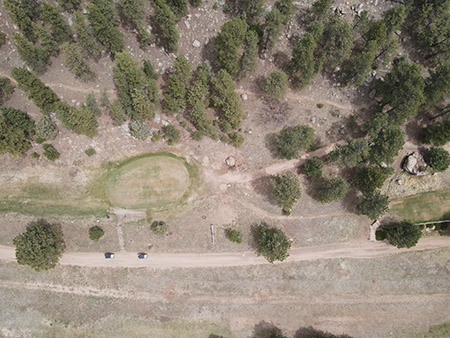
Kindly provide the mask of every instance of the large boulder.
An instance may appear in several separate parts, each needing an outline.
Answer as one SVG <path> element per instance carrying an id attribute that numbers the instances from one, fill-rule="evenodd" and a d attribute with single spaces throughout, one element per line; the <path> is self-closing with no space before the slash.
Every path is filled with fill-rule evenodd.
<path id="1" fill-rule="evenodd" d="M 426 164 L 423 158 L 419 153 L 415 152 L 413 152 L 413 153 L 407 156 L 404 160 L 403 165 L 403 169 L 410 174 L 414 175 L 421 176 L 425 175 L 425 169 L 427 165 Z"/>

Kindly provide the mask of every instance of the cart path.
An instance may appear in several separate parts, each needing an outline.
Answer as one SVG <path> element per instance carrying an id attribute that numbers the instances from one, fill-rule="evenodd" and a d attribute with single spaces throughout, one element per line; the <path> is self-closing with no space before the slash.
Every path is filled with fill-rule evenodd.
<path id="1" fill-rule="evenodd" d="M 102 252 L 66 252 L 60 260 L 60 264 L 87 267 L 113 267 L 117 268 L 124 267 L 135 268 L 133 267 L 161 269 L 182 268 L 211 268 L 224 267 L 247 266 L 269 264 L 262 256 L 257 256 L 253 251 L 237 252 L 207 253 L 149 253 L 149 259 L 139 260 L 136 252 L 121 251 L 116 254 L 114 259 L 105 259 Z M 383 242 L 355 241 L 317 246 L 297 248 L 293 248 L 289 251 L 290 255 L 285 262 L 311 261 L 321 259 L 333 259 L 344 258 L 367 259 L 401 253 L 446 248 L 450 248 L 450 237 L 430 237 L 421 239 L 415 247 L 408 249 L 398 249 Z M 15 247 L 0 245 L 0 260 L 7 261 L 15 261 Z"/>

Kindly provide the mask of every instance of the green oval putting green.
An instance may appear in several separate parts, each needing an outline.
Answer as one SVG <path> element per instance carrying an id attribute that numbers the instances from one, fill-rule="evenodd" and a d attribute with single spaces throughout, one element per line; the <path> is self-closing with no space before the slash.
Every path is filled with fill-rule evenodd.
<path id="1" fill-rule="evenodd" d="M 172 154 L 147 154 L 146 156 L 128 160 L 112 171 L 107 180 L 106 185 L 106 193 L 111 203 L 115 206 L 127 209 L 158 209 L 170 207 L 184 201 L 189 194 L 191 183 L 191 177 L 188 164 L 185 160 Z"/>

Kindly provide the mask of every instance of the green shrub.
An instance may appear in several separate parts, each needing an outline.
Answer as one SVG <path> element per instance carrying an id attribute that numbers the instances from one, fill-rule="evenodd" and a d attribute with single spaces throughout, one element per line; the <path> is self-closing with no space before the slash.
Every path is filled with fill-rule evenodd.
<path id="1" fill-rule="evenodd" d="M 65 248 L 62 231 L 60 226 L 55 224 L 50 224 L 43 220 L 38 220 L 38 221 L 31 223 L 24 232 L 13 239 L 13 243 L 16 247 L 16 259 L 19 265 L 27 265 L 33 268 L 35 271 L 48 270 L 55 267 L 63 253 Z"/>
<path id="2" fill-rule="evenodd" d="M 237 132 L 233 132 L 228 134 L 228 143 L 238 148 L 244 143 L 244 137 L 239 133 Z"/>
<path id="3" fill-rule="evenodd" d="M 89 157 L 93 156 L 96 152 L 95 149 L 94 149 L 91 147 L 85 150 L 85 154 Z"/>
<path id="4" fill-rule="evenodd" d="M 369 144 L 367 139 L 354 139 L 350 137 L 346 139 L 347 145 L 336 145 L 335 149 L 328 155 L 328 159 L 332 162 L 337 164 L 341 167 L 353 167 L 359 164 L 368 162 L 369 153 L 370 149 Z"/>
<path id="5" fill-rule="evenodd" d="M 180 132 L 177 128 L 172 125 L 167 125 L 169 126 L 164 127 L 164 136 L 166 139 L 168 145 L 171 145 L 179 141 L 180 139 Z"/>
<path id="6" fill-rule="evenodd" d="M 151 132 L 149 127 L 148 124 L 142 121 L 138 120 L 132 120 L 129 124 L 129 126 L 130 134 L 135 138 L 139 140 L 145 140 L 150 136 Z"/>
<path id="7" fill-rule="evenodd" d="M 89 238 L 94 241 L 98 241 L 104 234 L 104 230 L 99 226 L 94 226 L 90 228 L 88 234 L 89 234 Z"/>
<path id="8" fill-rule="evenodd" d="M 291 246 L 291 243 L 283 231 L 274 227 L 271 227 L 264 222 L 255 228 L 255 232 L 257 243 L 257 252 L 262 255 L 271 263 L 277 260 L 282 261 L 286 259 L 289 256 L 288 251 Z"/>
<path id="9" fill-rule="evenodd" d="M 36 126 L 36 134 L 38 138 L 39 138 L 41 142 L 36 141 L 37 143 L 41 143 L 47 141 L 55 139 L 58 133 L 58 131 L 55 124 L 51 119 L 49 116 L 43 116 L 39 121 Z"/>
<path id="10" fill-rule="evenodd" d="M 48 65 L 51 64 L 47 52 L 42 48 L 38 46 L 35 46 L 27 41 L 25 37 L 18 33 L 13 33 L 14 44 L 17 48 L 18 53 L 21 58 L 29 68 L 31 68 L 34 72 L 39 73 L 45 71 Z"/>
<path id="11" fill-rule="evenodd" d="M 271 98 L 279 100 L 283 99 L 286 93 L 288 85 L 288 79 L 287 74 L 280 70 L 275 71 L 270 73 L 266 80 L 265 91 Z"/>
<path id="12" fill-rule="evenodd" d="M 83 55 L 77 44 L 73 43 L 66 43 L 61 46 L 61 49 L 63 52 L 64 61 L 71 72 L 84 81 L 89 81 L 95 79 L 96 76 L 94 72 L 92 71 L 90 66 Z"/>
<path id="13" fill-rule="evenodd" d="M 227 228 L 225 232 L 226 233 L 226 237 L 232 242 L 240 244 L 243 240 L 243 236 L 242 232 L 236 229 L 231 228 Z"/>
<path id="14" fill-rule="evenodd" d="M 155 234 L 160 236 L 165 235 L 168 229 L 167 224 L 163 221 L 153 221 L 151 225 L 151 229 L 153 232 Z"/>
<path id="15" fill-rule="evenodd" d="M 1 115 L 0 116 L 0 154 L 9 153 L 18 156 L 22 156 L 31 146 L 31 138 L 33 137 L 35 130 L 34 122 L 30 119 L 26 112 L 10 107 L 2 106 L 0 108 Z"/>
<path id="16" fill-rule="evenodd" d="M 36 152 L 34 152 L 33 151 L 32 156 L 34 159 L 39 159 L 40 157 L 40 155 Z"/>
<path id="17" fill-rule="evenodd" d="M 53 145 L 49 144 L 44 144 L 43 146 L 44 152 L 44 156 L 51 161 L 53 161 L 59 158 L 60 157 L 60 153 L 55 149 Z"/>
<path id="18" fill-rule="evenodd" d="M 366 193 L 361 197 L 359 198 L 359 202 L 356 209 L 358 214 L 363 214 L 369 217 L 370 219 L 375 220 L 387 212 L 389 208 L 389 200 L 387 195 L 382 195 L 379 191 L 375 191 L 370 193 Z"/>
<path id="19" fill-rule="evenodd" d="M 355 172 L 354 181 L 356 187 L 365 193 L 371 193 L 378 189 L 382 187 L 384 183 L 388 176 L 386 171 L 379 167 L 358 167 Z"/>
<path id="20" fill-rule="evenodd" d="M 319 178 L 322 176 L 322 172 L 323 164 L 321 160 L 316 156 L 306 160 L 303 166 L 305 173 L 308 177 L 314 177 Z"/>
<path id="21" fill-rule="evenodd" d="M 318 107 L 316 108 L 322 109 L 324 106 L 324 104 L 320 103 L 319 102 L 316 106 Z"/>
<path id="22" fill-rule="evenodd" d="M 378 241 L 382 241 L 386 239 L 386 232 L 382 230 L 377 230 L 375 234 L 376 236 L 376 240 Z"/>
<path id="23" fill-rule="evenodd" d="M 154 0 L 155 10 L 153 18 L 159 29 L 161 34 L 162 39 L 166 45 L 168 51 L 173 52 L 177 50 L 178 46 L 179 34 L 177 28 L 177 20 L 176 16 L 169 7 L 164 0 Z"/>
<path id="24" fill-rule="evenodd" d="M 9 79 L 9 78 L 4 77 L 0 77 L 0 106 L 4 104 L 9 98 L 10 96 L 14 91 L 14 87 L 11 83 Z"/>
<path id="25" fill-rule="evenodd" d="M 66 21 L 64 17 L 58 8 L 46 2 L 42 2 L 41 6 L 43 19 L 46 23 L 50 25 L 53 39 L 59 43 L 68 42 L 72 41 L 72 31 L 70 27 Z"/>
<path id="26" fill-rule="evenodd" d="M 162 137 L 162 133 L 161 130 L 159 130 L 154 133 L 153 134 L 151 140 L 152 142 L 156 142 Z"/>

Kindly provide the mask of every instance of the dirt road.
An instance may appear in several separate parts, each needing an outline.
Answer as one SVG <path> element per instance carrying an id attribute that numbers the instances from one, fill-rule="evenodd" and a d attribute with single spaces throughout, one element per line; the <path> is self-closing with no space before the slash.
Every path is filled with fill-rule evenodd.
<path id="1" fill-rule="evenodd" d="M 119 251 L 114 259 L 105 259 L 103 253 L 85 252 L 66 252 L 59 262 L 64 265 L 69 265 L 91 267 L 144 267 L 162 269 L 177 268 L 208 267 L 212 268 L 219 267 L 248 266 L 253 265 L 268 264 L 264 258 L 256 256 L 253 251 L 214 253 L 201 253 L 197 254 L 187 253 L 149 253 L 149 258 L 145 260 L 138 260 L 136 252 Z M 285 262 L 311 261 L 321 259 L 351 258 L 360 259 L 365 259 L 405 252 L 419 251 L 450 247 L 450 238 L 446 237 L 421 238 L 417 246 L 409 249 L 399 249 L 382 242 L 348 242 L 344 243 L 291 249 L 289 258 Z M 9 261 L 15 261 L 15 252 L 13 247 L 0 246 L 0 260 Z"/>

